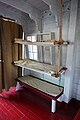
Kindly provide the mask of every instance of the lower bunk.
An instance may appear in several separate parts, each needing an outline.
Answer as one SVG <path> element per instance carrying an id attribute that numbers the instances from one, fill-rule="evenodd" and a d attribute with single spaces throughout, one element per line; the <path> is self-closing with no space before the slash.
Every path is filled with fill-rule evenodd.
<path id="1" fill-rule="evenodd" d="M 54 113 L 56 110 L 56 103 L 57 99 L 58 99 L 62 96 L 64 88 L 63 90 L 63 87 L 59 86 L 49 82 L 45 81 L 41 79 L 35 78 L 37 77 L 29 76 L 25 76 L 23 77 L 19 77 L 15 80 L 17 80 L 17 84 L 16 88 L 18 88 L 19 84 L 21 84 L 30 89 L 31 89 L 36 92 L 40 94 L 45 95 L 45 96 L 50 98 L 52 102 L 51 107 L 51 111 Z"/>

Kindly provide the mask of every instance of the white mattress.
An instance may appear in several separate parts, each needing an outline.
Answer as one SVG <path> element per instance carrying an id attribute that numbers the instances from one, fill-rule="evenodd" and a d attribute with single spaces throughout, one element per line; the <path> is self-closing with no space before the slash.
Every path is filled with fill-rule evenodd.
<path id="1" fill-rule="evenodd" d="M 41 91 L 47 94 L 55 97 L 59 95 L 61 92 L 62 94 L 63 88 L 63 87 L 58 86 L 51 83 L 49 83 L 40 79 L 30 76 L 23 76 L 25 77 L 20 77 L 17 79 L 24 83 L 34 88 L 36 88 L 36 89 Z"/>
<path id="2" fill-rule="evenodd" d="M 53 73 L 58 71 L 58 66 L 54 66 L 47 64 L 35 61 L 34 61 L 28 59 L 24 60 L 14 61 L 14 64 L 17 66 L 25 68 L 31 70 L 39 72 L 45 74 L 46 73 L 51 74 L 53 71 Z M 61 65 L 60 69 L 63 68 Z"/>

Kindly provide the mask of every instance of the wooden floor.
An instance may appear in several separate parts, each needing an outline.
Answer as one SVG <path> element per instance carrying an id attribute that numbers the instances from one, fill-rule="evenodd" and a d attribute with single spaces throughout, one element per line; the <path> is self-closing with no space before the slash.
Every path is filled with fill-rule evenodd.
<path id="1" fill-rule="evenodd" d="M 78 111 L 80 107 L 80 101 L 78 101 L 74 99 L 72 99 L 68 105 L 64 103 L 61 104 L 57 103 L 57 109 L 56 113 L 51 113 L 50 107 L 51 103 L 49 99 L 47 98 L 43 98 L 42 96 L 32 92 L 32 91 L 26 89 L 22 89 L 18 91 L 15 90 L 15 87 L 11 87 L 9 91 L 8 92 L 2 91 L 2 94 L 0 94 L 0 120 L 73 120 Z"/>
<path id="2" fill-rule="evenodd" d="M 74 119 L 75 120 L 80 120 L 80 108 L 76 115 Z"/>

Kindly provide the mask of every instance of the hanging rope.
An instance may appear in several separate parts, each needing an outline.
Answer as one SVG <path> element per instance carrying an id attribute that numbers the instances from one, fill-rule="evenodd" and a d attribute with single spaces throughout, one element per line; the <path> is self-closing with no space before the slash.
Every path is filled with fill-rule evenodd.
<path id="1" fill-rule="evenodd" d="M 62 43 L 63 42 L 62 37 L 62 0 L 60 0 L 60 23 L 59 36 L 59 42 Z M 60 67 L 60 63 L 61 51 L 61 47 L 59 43 L 58 45 L 58 72 L 59 74 Z"/>
<path id="2" fill-rule="evenodd" d="M 52 76 L 59 77 L 60 76 L 60 72 L 59 74 L 60 68 L 60 63 L 61 51 L 61 46 L 59 45 L 62 45 L 64 41 L 62 39 L 62 0 L 60 0 L 60 21 L 59 34 L 59 40 L 58 41 L 56 40 L 54 41 L 54 45 L 58 45 L 58 68 L 57 72 Z"/>
<path id="3" fill-rule="evenodd" d="M 60 67 L 61 59 L 60 61 L 61 57 L 61 45 L 66 44 L 64 45 L 68 45 L 70 43 L 68 41 L 64 41 L 62 38 L 62 0 L 60 0 L 60 20 L 59 33 L 59 40 L 54 40 L 54 45 L 58 45 L 58 67 L 57 72 L 52 75 L 52 76 L 56 77 L 60 77 L 61 78 L 60 76 L 62 75 L 60 73 L 62 69 L 62 72 L 64 69 L 64 71 L 68 68 L 64 67 L 61 69 Z"/>
<path id="4" fill-rule="evenodd" d="M 62 40 L 62 0 L 60 0 L 60 24 L 59 37 L 59 41 Z"/>

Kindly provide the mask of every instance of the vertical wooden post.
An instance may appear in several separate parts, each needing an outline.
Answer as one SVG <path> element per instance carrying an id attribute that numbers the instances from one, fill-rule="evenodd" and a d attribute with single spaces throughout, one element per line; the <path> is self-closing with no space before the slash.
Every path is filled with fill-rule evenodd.
<path id="1" fill-rule="evenodd" d="M 62 0 L 60 0 L 60 21 L 59 34 L 59 41 L 62 41 Z M 61 47 L 62 46 L 58 45 L 58 73 L 60 69 L 60 61 L 61 57 L 60 59 L 61 55 Z"/>
<path id="2" fill-rule="evenodd" d="M 60 57 L 61 49 L 59 45 L 58 48 L 58 73 L 60 69 L 60 59 L 61 55 Z"/>

